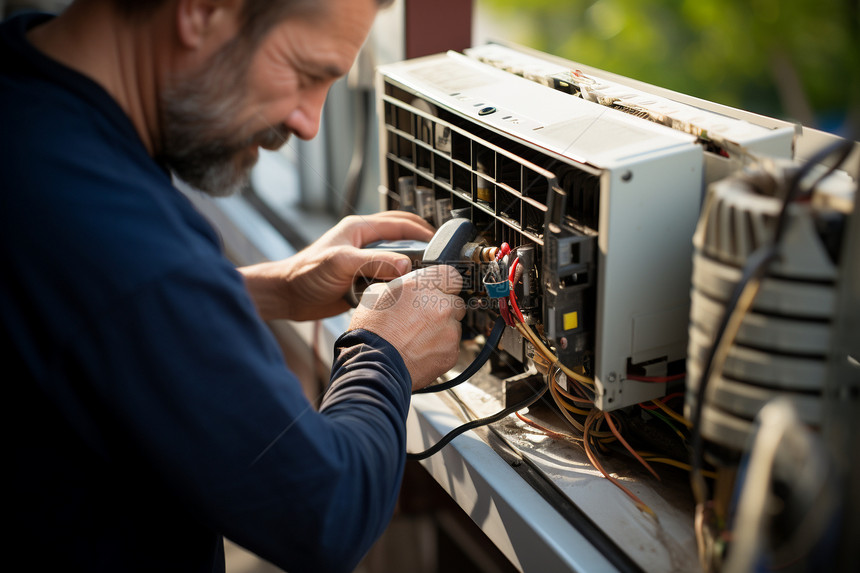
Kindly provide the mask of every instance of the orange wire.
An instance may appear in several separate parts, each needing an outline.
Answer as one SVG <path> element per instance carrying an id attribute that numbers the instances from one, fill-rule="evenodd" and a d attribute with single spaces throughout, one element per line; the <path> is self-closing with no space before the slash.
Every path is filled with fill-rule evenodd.
<path id="1" fill-rule="evenodd" d="M 654 469 L 634 450 L 622 436 L 615 425 L 609 413 L 604 411 L 604 417 L 612 432 L 622 445 L 657 479 L 661 481 L 660 477 Z"/>
<path id="2" fill-rule="evenodd" d="M 522 421 L 527 424 L 545 433 L 550 437 L 557 440 L 574 441 L 580 441 L 583 439 L 575 436 L 554 431 L 524 416 L 518 412 L 515 412 L 516 416 Z"/>
<path id="3" fill-rule="evenodd" d="M 639 510 L 649 514 L 656 519 L 658 519 L 656 515 L 651 508 L 646 505 L 641 499 L 624 486 L 617 480 L 608 474 L 598 460 L 591 450 L 588 438 L 588 432 L 591 424 L 595 418 L 596 414 L 593 410 L 586 419 L 584 427 L 583 438 L 584 447 L 586 454 L 593 466 L 597 468 L 605 478 L 606 478 L 624 492 L 627 496 L 631 498 Z"/>
<path id="4" fill-rule="evenodd" d="M 587 414 L 585 425 L 582 429 L 583 435 L 582 440 L 586 454 L 593 466 L 599 470 L 601 474 L 620 489 L 633 500 L 639 510 L 652 516 L 655 520 L 659 521 L 654 511 L 639 498 L 617 480 L 608 474 L 592 452 L 588 439 L 591 422 L 595 419 L 595 409 Z M 659 476 L 648 463 L 643 460 L 629 445 L 621 436 L 608 414 L 605 414 L 608 423 L 615 437 L 660 481 Z M 557 402 L 561 405 L 557 392 L 561 394 L 572 401 L 579 402 L 592 403 L 591 400 L 579 398 L 562 389 L 558 383 L 552 380 L 550 388 Z M 526 418 L 517 412 L 517 417 L 526 423 L 544 432 L 555 439 L 577 439 L 572 436 L 567 436 L 548 429 L 533 421 Z M 515 316 L 521 323 L 525 324 L 524 318 L 517 304 L 514 289 L 515 285 L 511 284 L 509 300 Z M 516 258 L 512 264 L 509 279 L 513 284 L 513 277 L 520 258 Z M 570 379 L 584 395 L 584 390 L 575 379 Z M 573 420 L 566 416 L 572 423 Z"/>

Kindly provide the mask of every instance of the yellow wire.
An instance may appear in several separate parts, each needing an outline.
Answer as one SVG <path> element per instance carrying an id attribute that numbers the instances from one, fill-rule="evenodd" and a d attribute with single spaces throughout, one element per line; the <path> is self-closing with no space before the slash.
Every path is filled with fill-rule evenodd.
<path id="1" fill-rule="evenodd" d="M 687 442 L 687 438 L 681 431 L 676 428 L 672 428 L 673 432 L 683 441 L 681 442 Z"/>
<path id="2" fill-rule="evenodd" d="M 560 403 L 561 407 L 562 407 L 573 413 L 580 415 L 588 415 L 589 411 L 583 410 L 575 407 L 565 402 L 561 401 Z"/>
<path id="3" fill-rule="evenodd" d="M 729 317 L 724 333 L 714 351 L 712 362 L 713 367 L 708 379 L 699 380 L 700 385 L 707 384 L 710 379 L 719 379 L 722 374 L 722 370 L 744 317 L 748 312 L 761 286 L 761 278 L 753 276 L 741 292 L 736 305 Z M 695 499 L 698 504 L 704 504 L 708 498 L 707 487 L 703 479 L 705 472 L 700 469 L 691 475 L 691 483 Z"/>
<path id="4" fill-rule="evenodd" d="M 670 408 L 662 402 L 658 400 L 651 400 L 651 402 L 672 418 L 680 423 L 684 424 L 688 428 L 692 428 L 692 423 L 682 416 Z"/>
<path id="5" fill-rule="evenodd" d="M 563 390 L 554 377 L 551 377 L 550 390 L 554 400 L 561 410 L 562 414 L 566 417 L 571 425 L 582 433 L 585 427 L 569 415 L 568 412 L 571 412 L 587 416 L 592 411 L 584 411 L 576 408 L 564 402 L 560 394 Z M 615 437 L 611 432 L 599 431 L 592 431 L 591 435 L 598 439 L 602 443 L 609 443 L 615 441 Z"/>
<path id="6" fill-rule="evenodd" d="M 566 408 L 565 408 L 557 389 L 557 384 L 553 378 L 550 387 L 551 394 L 554 400 L 559 407 L 561 412 L 570 424 L 581 433 L 584 431 L 584 426 L 572 417 Z"/>
<path id="7" fill-rule="evenodd" d="M 626 441 L 618 430 L 611 416 L 608 412 L 604 412 L 603 416 L 606 422 L 613 434 L 626 450 L 633 455 L 635 459 L 641 463 L 659 482 L 661 478 L 659 475 L 636 450 L 633 449 L 627 441 Z"/>
<path id="8" fill-rule="evenodd" d="M 664 464 L 688 471 L 692 469 L 690 465 L 670 458 L 658 457 L 651 457 L 644 454 L 640 453 L 647 461 L 651 462 Z M 716 478 L 716 473 L 712 471 L 704 470 L 703 473 L 706 477 Z"/>
<path id="9" fill-rule="evenodd" d="M 673 426 L 670 426 L 671 430 L 684 442 L 688 441 L 687 440 L 687 437 L 679 430 Z"/>
<path id="10" fill-rule="evenodd" d="M 594 380 L 576 372 L 561 363 L 558 357 L 547 347 L 527 324 L 516 321 L 515 325 L 522 335 L 554 366 L 565 373 L 568 377 L 590 386 L 594 386 Z M 549 378 L 551 382 L 549 386 L 553 399 L 559 407 L 561 412 L 570 424 L 579 431 L 584 433 L 584 427 L 573 418 L 569 412 L 589 416 L 593 414 L 594 410 L 587 411 L 576 408 L 562 400 L 561 393 L 571 398 L 577 399 L 562 389 L 558 383 L 554 374 L 550 373 Z M 670 416 L 689 427 L 690 423 L 660 402 L 654 402 Z M 590 434 L 602 442 L 614 441 L 616 437 L 609 432 L 594 431 Z M 637 506 L 657 519 L 656 515 L 649 507 L 633 496 Z M 616 482 L 628 495 L 632 495 L 622 486 Z M 661 457 L 650 461 L 662 461 Z"/>
<path id="11" fill-rule="evenodd" d="M 594 380 L 581 374 L 577 373 L 560 362 L 558 357 L 544 344 L 534 332 L 529 325 L 519 322 L 514 323 L 520 331 L 535 347 L 542 354 L 554 365 L 562 370 L 568 377 L 573 378 L 582 383 L 593 386 Z"/>

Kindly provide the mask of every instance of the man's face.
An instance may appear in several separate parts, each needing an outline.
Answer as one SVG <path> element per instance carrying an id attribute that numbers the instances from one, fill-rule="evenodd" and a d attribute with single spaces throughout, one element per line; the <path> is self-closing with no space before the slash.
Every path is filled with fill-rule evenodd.
<path id="1" fill-rule="evenodd" d="M 257 159 L 259 147 L 272 150 L 280 148 L 292 133 L 303 139 L 311 139 L 318 131 L 322 107 L 328 90 L 337 78 L 347 73 L 370 29 L 377 10 L 376 0 L 327 0 L 311 13 L 293 16 L 274 26 L 252 54 L 244 54 L 239 42 L 230 42 L 197 71 L 174 80 L 162 94 L 163 136 L 160 159 L 182 179 L 197 188 L 217 196 L 226 196 L 246 186 L 250 171 Z"/>

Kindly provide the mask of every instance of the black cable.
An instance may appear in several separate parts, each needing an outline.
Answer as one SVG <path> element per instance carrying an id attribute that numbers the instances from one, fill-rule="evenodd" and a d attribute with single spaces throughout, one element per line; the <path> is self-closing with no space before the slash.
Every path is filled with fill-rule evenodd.
<path id="1" fill-rule="evenodd" d="M 787 226 L 788 210 L 791 204 L 800 194 L 800 182 L 811 170 L 825 159 L 836 152 L 840 153 L 838 160 L 825 174 L 818 178 L 804 194 L 812 192 L 818 183 L 833 172 L 847 159 L 853 147 L 853 141 L 840 140 L 817 153 L 790 177 L 787 190 L 775 226 L 772 241 L 751 254 L 747 261 L 740 280 L 735 287 L 727 305 L 706 358 L 696 393 L 696 400 L 691 419 L 691 476 L 694 492 L 704 493 L 705 489 L 702 473 L 703 451 L 703 439 L 701 433 L 701 422 L 706 389 L 712 375 L 715 355 L 733 313 L 748 283 L 753 280 L 760 280 L 766 272 L 770 264 L 778 255 L 778 247 Z"/>
<path id="2" fill-rule="evenodd" d="M 480 418 L 463 424 L 455 428 L 445 435 L 435 444 L 426 450 L 416 453 L 406 453 L 407 460 L 422 460 L 427 458 L 438 452 L 453 439 L 469 430 L 496 422 L 515 412 L 530 406 L 539 400 L 547 391 L 549 385 L 544 385 L 541 389 L 528 398 L 495 414 L 484 418 Z"/>
<path id="3" fill-rule="evenodd" d="M 696 393 L 696 401 L 691 420 L 691 477 L 694 481 L 694 492 L 704 492 L 705 488 L 702 476 L 703 448 L 703 439 L 701 433 L 701 422 L 706 388 L 712 375 L 714 358 L 732 315 L 748 283 L 753 279 L 760 280 L 767 270 L 768 266 L 777 255 L 777 245 L 772 243 L 753 252 L 748 259 L 741 278 L 734 289 L 721 320 L 714 339 L 706 358 Z"/>
<path id="4" fill-rule="evenodd" d="M 418 394 L 438 392 L 452 388 L 471 378 L 487 361 L 492 353 L 497 347 L 506 325 L 504 320 L 501 316 L 496 319 L 492 330 L 486 341 L 484 346 L 475 358 L 472 363 L 457 376 L 449 381 L 434 385 L 425 387 L 412 393 Z"/>
<path id="5" fill-rule="evenodd" d="M 820 183 L 826 179 L 844 163 L 853 150 L 854 144 L 849 141 L 850 145 L 846 144 L 842 150 L 840 150 L 840 155 L 832 165 L 809 186 L 808 192 L 812 192 Z"/>

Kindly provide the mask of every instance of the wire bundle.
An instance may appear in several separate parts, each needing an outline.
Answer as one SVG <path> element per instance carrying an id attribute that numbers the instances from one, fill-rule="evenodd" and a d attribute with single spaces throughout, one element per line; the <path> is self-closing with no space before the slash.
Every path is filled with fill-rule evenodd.
<path id="1" fill-rule="evenodd" d="M 648 462 L 662 463 L 690 471 L 691 465 L 659 454 L 636 451 L 623 437 L 611 413 L 601 411 L 594 407 L 594 380 L 587 376 L 564 365 L 528 324 L 519 308 L 516 296 L 516 287 L 522 275 L 522 269 L 519 265 L 519 257 L 510 265 L 509 276 L 511 287 L 509 302 L 514 322 L 513 326 L 532 344 L 536 351 L 550 367 L 548 385 L 554 401 L 569 424 L 578 432 L 579 436 L 549 430 L 524 416 L 518 414 L 519 419 L 556 439 L 564 439 L 582 444 L 589 461 L 604 476 L 631 498 L 639 509 L 656 518 L 655 513 L 634 494 L 606 471 L 596 454 L 596 450 L 605 450 L 608 443 L 617 442 L 658 480 L 660 476 Z M 652 401 L 652 403 L 640 405 L 646 410 L 657 409 L 663 414 L 649 413 L 668 422 L 671 429 L 686 443 L 686 436 L 671 423 L 666 417 L 681 423 L 685 429 L 691 426 L 689 422 L 661 401 Z M 684 373 L 672 376 L 658 377 L 631 376 L 631 379 L 647 382 L 661 383 L 683 379 Z M 569 385 L 569 390 L 564 389 L 557 379 L 563 373 Z M 603 432 L 600 427 L 605 423 L 609 430 Z M 586 417 L 584 421 L 577 420 L 574 415 Z"/>
<path id="2" fill-rule="evenodd" d="M 631 498 L 638 508 L 656 519 L 656 514 L 637 496 L 606 471 L 597 456 L 597 451 L 607 451 L 607 444 L 618 442 L 659 481 L 660 476 L 648 462 L 663 463 L 685 469 L 690 467 L 682 462 L 654 453 L 636 451 L 623 437 L 613 414 L 594 408 L 594 379 L 563 365 L 557 356 L 528 323 L 518 304 L 516 288 L 522 278 L 523 270 L 518 256 L 509 264 L 511 249 L 506 243 L 501 245 L 485 280 L 497 281 L 504 275 L 510 284 L 509 295 L 499 299 L 499 315 L 485 345 L 472 364 L 451 381 L 427 387 L 415 393 L 429 393 L 450 389 L 472 377 L 486 362 L 490 355 L 497 347 L 506 325 L 515 328 L 535 349 L 535 362 L 546 369 L 547 384 L 528 398 L 491 416 L 470 421 L 454 429 L 425 451 L 407 454 L 407 459 L 422 460 L 436 453 L 456 437 L 471 429 L 498 421 L 513 413 L 522 421 L 555 439 L 563 439 L 582 445 L 589 460 L 598 471 Z M 536 402 L 548 391 L 569 424 L 577 431 L 578 435 L 550 430 L 518 412 Z M 675 428 L 667 418 L 681 421 L 686 429 L 689 423 L 662 402 L 654 400 L 652 405 L 643 405 L 656 417 L 662 416 L 682 439 L 686 439 L 683 433 Z M 663 382 L 679 379 L 684 375 L 669 377 L 637 377 L 640 381 Z M 565 389 L 559 381 L 561 374 L 565 377 L 569 388 Z M 574 416 L 584 417 L 584 421 L 577 420 Z M 604 423 L 608 429 L 602 429 Z"/>

